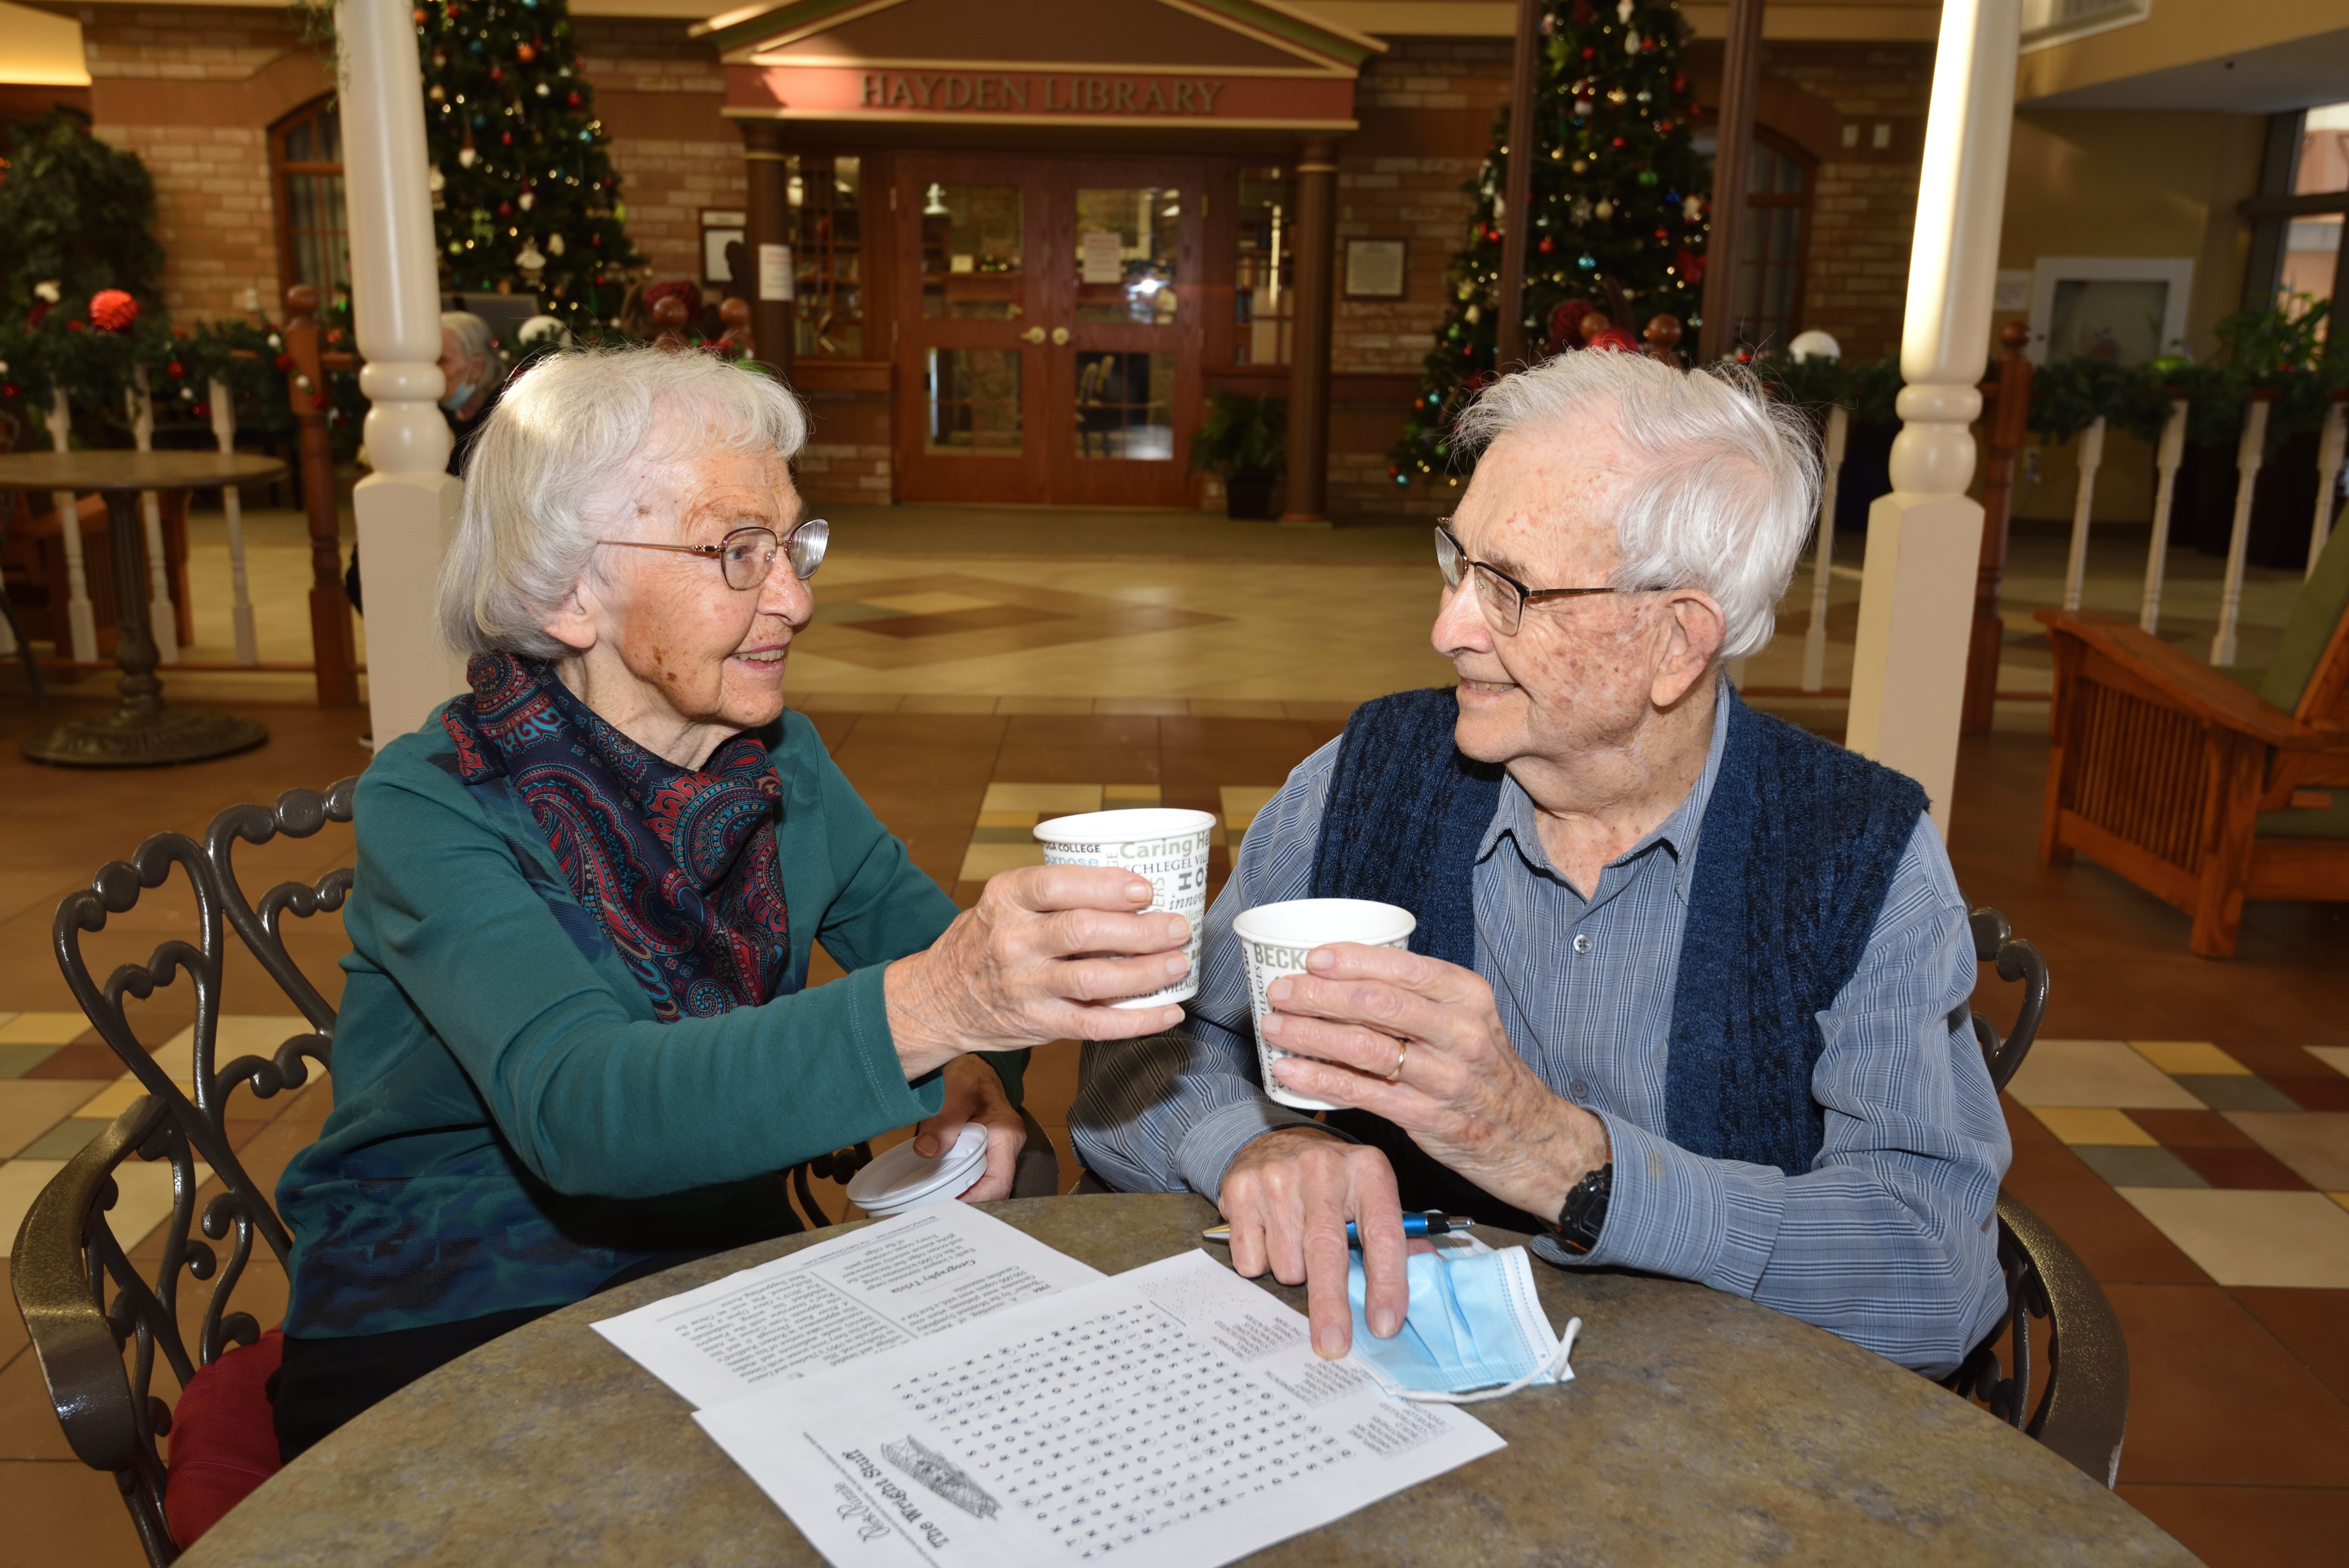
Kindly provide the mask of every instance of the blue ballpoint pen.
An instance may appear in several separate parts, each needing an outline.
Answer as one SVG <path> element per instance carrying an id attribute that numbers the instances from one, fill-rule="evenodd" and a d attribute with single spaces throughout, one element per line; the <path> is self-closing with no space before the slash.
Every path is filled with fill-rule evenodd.
<path id="1" fill-rule="evenodd" d="M 1406 1212 L 1402 1217 L 1403 1236 L 1407 1239 L 1443 1235 L 1473 1228 L 1476 1222 L 1470 1217 L 1448 1215 L 1440 1211 L 1428 1211 L 1423 1212 Z M 1225 1224 L 1206 1229 L 1202 1233 L 1203 1239 L 1213 1242 L 1229 1243 L 1230 1225 Z M 1355 1222 L 1349 1222 L 1345 1229 L 1349 1245 L 1360 1245 Z"/>

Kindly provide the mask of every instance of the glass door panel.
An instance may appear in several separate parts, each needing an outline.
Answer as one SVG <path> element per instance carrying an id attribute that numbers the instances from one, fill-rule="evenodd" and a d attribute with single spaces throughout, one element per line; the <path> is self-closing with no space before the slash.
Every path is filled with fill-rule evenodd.
<path id="1" fill-rule="evenodd" d="M 1040 443 L 1028 438 L 1040 425 L 1049 372 L 1044 295 L 1054 281 L 1027 268 L 1028 260 L 1049 253 L 1043 241 L 1050 201 L 1048 168 L 1019 160 L 907 155 L 899 160 L 895 201 L 899 283 L 895 356 L 898 386 L 897 494 L 905 500 L 1008 502 L 1042 500 L 1047 485 Z"/>

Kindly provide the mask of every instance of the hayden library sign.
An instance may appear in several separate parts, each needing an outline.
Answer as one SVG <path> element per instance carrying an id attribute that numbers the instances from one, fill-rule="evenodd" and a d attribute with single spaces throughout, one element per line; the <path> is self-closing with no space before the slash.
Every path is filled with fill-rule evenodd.
<path id="1" fill-rule="evenodd" d="M 950 124 L 1152 126 L 1341 132 L 1354 129 L 1354 82 L 1362 60 L 1384 45 L 1247 0 L 1022 0 L 1009 6 L 977 6 L 965 0 L 800 0 L 713 18 L 694 30 L 717 46 L 727 71 L 727 115 L 742 119 Z"/>

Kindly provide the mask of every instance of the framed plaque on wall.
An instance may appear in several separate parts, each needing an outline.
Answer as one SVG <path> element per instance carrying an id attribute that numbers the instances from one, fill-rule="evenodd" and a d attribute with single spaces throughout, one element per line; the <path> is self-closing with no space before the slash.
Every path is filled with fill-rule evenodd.
<path id="1" fill-rule="evenodd" d="M 1374 239 L 1350 239 L 1345 243 L 1344 295 L 1350 299 L 1401 299 L 1406 294 L 1407 271 L 1407 242 L 1402 240 Z"/>

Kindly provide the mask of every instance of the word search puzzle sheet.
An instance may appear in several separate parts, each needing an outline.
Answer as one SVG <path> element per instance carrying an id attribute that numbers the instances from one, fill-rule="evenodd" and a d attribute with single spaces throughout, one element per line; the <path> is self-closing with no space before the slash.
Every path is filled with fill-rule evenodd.
<path id="1" fill-rule="evenodd" d="M 1195 1251 L 972 1320 L 856 1366 L 818 1371 L 700 1412 L 695 1418 L 835 1566 L 1019 1568 L 1112 1561 L 1149 1568 L 1211 1568 L 1323 1524 L 1505 1446 L 1489 1429 L 1457 1408 L 1393 1401 L 1351 1360 L 1322 1361 L 1311 1351 L 1305 1316 Z"/>

